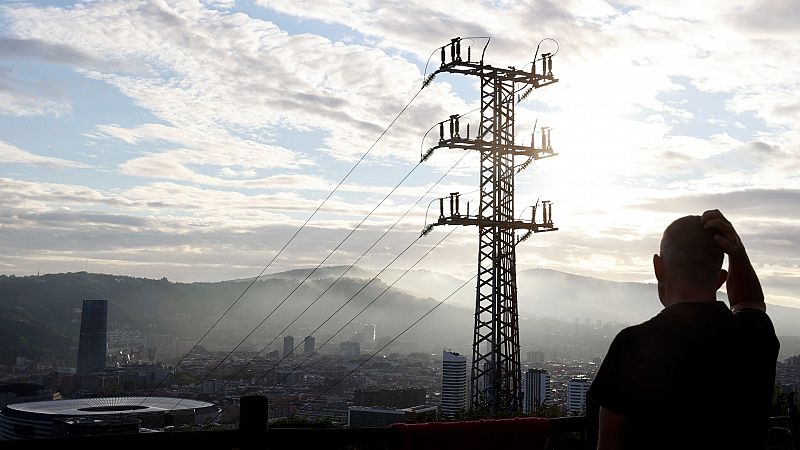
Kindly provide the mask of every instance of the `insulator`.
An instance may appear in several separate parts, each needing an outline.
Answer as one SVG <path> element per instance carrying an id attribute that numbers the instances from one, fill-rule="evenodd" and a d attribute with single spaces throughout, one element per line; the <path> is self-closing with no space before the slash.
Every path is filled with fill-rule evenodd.
<path id="1" fill-rule="evenodd" d="M 427 87 L 432 82 L 436 75 L 436 72 L 429 74 L 425 79 L 423 83 L 423 88 Z"/>
<path id="2" fill-rule="evenodd" d="M 548 58 L 548 76 L 552 77 L 553 76 L 552 71 L 552 56 L 551 54 Z"/>
<path id="3" fill-rule="evenodd" d="M 461 41 L 459 38 L 457 42 L 456 40 L 456 59 L 459 61 L 461 61 L 461 49 L 460 45 Z"/>
<path id="4" fill-rule="evenodd" d="M 468 46 L 467 53 L 467 62 L 471 62 L 471 46 Z"/>
<path id="5" fill-rule="evenodd" d="M 460 137 L 460 127 L 459 118 L 457 115 L 454 120 L 455 120 L 455 135 L 456 137 Z"/>
<path id="6" fill-rule="evenodd" d="M 517 244 L 518 244 L 526 240 L 532 235 L 532 231 L 528 230 L 526 233 L 517 239 Z"/>
<path id="7" fill-rule="evenodd" d="M 424 162 L 428 160 L 432 155 L 435 149 L 435 147 L 432 147 L 423 155 L 420 162 Z"/>
<path id="8" fill-rule="evenodd" d="M 543 127 L 542 130 L 542 148 L 543 150 L 547 148 L 547 142 L 546 135 L 545 130 L 546 132 L 546 127 Z"/>
<path id="9" fill-rule="evenodd" d="M 440 144 L 443 140 L 444 142 L 444 122 L 440 122 L 440 138 L 439 140 Z"/>
<path id="10" fill-rule="evenodd" d="M 543 212 L 543 224 L 547 224 L 548 222 L 548 201 L 544 201 L 542 202 L 543 208 L 542 207 Z"/>
<path id="11" fill-rule="evenodd" d="M 522 171 L 526 169 L 532 162 L 534 160 L 533 156 L 530 156 L 526 161 L 519 166 L 517 168 L 516 174 L 518 174 Z"/>
<path id="12" fill-rule="evenodd" d="M 468 121 L 466 128 L 466 136 L 468 140 L 470 137 L 470 124 Z"/>
<path id="13" fill-rule="evenodd" d="M 542 70 L 542 76 L 546 76 L 548 72 L 548 66 L 547 61 L 550 54 L 548 53 L 543 53 L 542 56 L 542 65 L 543 63 Z"/>
<path id="14" fill-rule="evenodd" d="M 440 208 L 440 216 L 438 217 L 443 218 L 444 216 L 444 198 L 439 198 Z"/>
<path id="15" fill-rule="evenodd" d="M 431 232 L 434 227 L 434 224 L 430 224 L 426 226 L 425 226 L 423 230 L 421 231 L 420 236 L 421 237 L 423 237 L 427 235 Z"/>
<path id="16" fill-rule="evenodd" d="M 455 198 L 455 215 L 460 217 L 459 204 L 460 195 L 456 195 Z"/>
<path id="17" fill-rule="evenodd" d="M 443 46 L 441 49 L 441 65 L 444 66 L 445 64 L 445 57 L 446 53 L 445 52 L 445 47 L 447 46 Z"/>
<path id="18" fill-rule="evenodd" d="M 518 98 L 517 102 L 519 102 L 525 99 L 532 93 L 533 90 L 534 89 L 529 87 L 524 93 L 518 96 Z"/>

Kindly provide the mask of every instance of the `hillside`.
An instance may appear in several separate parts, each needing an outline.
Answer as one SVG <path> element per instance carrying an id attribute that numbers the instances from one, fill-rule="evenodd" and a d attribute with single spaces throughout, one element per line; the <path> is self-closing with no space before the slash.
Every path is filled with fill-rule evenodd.
<path id="1" fill-rule="evenodd" d="M 170 334 L 192 341 L 202 334 L 243 291 L 252 279 L 210 283 L 172 283 L 165 279 L 156 280 L 79 272 L 25 277 L 0 276 L 0 337 L 3 343 L 0 360 L 7 361 L 17 355 L 61 354 L 77 343 L 81 303 L 84 298 L 103 298 L 109 300 L 109 329 L 128 328 L 147 334 Z M 363 289 L 372 272 L 357 268 L 317 299 L 346 268 L 330 267 L 319 272 L 275 310 L 307 274 L 307 269 L 268 275 L 259 280 L 203 344 L 211 348 L 230 348 L 274 310 L 244 349 L 259 348 L 279 334 L 307 335 L 313 332 L 320 342 L 339 330 L 355 317 L 354 323 L 376 323 L 379 343 L 385 342 L 423 314 L 464 281 L 427 271 L 414 271 L 390 290 L 384 280 L 376 280 Z M 536 269 L 521 271 L 518 276 L 521 341 L 525 347 L 558 347 L 576 323 L 612 322 L 633 324 L 648 319 L 661 309 L 653 285 L 638 283 L 621 283 L 574 275 L 556 271 Z M 468 351 L 472 336 L 474 285 L 470 283 L 394 345 L 396 349 L 427 350 L 444 347 Z M 779 336 L 800 336 L 800 309 L 770 305 L 769 310 Z M 799 353 L 798 339 L 785 339 L 782 355 Z M 318 331 L 314 329 L 340 307 L 339 312 Z M 285 332 L 284 327 L 307 307 L 307 311 Z M 383 295 L 356 318 L 357 313 L 385 291 Z M 391 283 L 399 274 L 387 273 L 384 278 Z M 596 344 L 601 348 L 607 344 L 612 334 Z M 356 326 L 350 324 L 343 333 L 352 333 Z M 336 345 L 343 338 L 341 334 L 331 342 Z"/>

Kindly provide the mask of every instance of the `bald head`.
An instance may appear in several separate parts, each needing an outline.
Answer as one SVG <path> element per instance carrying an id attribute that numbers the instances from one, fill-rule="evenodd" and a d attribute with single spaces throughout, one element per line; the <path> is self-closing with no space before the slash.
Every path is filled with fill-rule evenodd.
<path id="1" fill-rule="evenodd" d="M 660 256 L 663 262 L 665 273 L 672 282 L 684 284 L 688 287 L 700 289 L 712 288 L 716 290 L 724 255 L 723 251 L 713 238 L 713 231 L 704 229 L 700 216 L 693 215 L 680 218 L 671 223 L 666 229 L 663 234 L 660 246 Z"/>

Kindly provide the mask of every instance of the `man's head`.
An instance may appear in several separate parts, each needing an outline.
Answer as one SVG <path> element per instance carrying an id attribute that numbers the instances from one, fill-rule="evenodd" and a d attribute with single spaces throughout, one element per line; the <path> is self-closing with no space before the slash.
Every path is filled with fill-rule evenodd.
<path id="1" fill-rule="evenodd" d="M 724 255 L 723 251 L 713 238 L 713 231 L 704 229 L 700 216 L 686 216 L 672 222 L 664 231 L 660 246 L 660 255 L 654 255 L 654 267 L 659 284 L 659 295 L 665 306 L 682 301 L 715 300 L 715 292 L 725 281 L 727 273 L 721 269 Z"/>

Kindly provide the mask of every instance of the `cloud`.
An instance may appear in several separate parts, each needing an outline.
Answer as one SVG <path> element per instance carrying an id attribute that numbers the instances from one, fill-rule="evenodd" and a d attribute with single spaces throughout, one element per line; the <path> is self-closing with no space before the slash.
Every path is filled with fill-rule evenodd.
<path id="1" fill-rule="evenodd" d="M 725 213 L 742 215 L 746 217 L 756 218 L 787 219 L 800 220 L 800 210 L 795 206 L 800 204 L 800 189 L 750 189 L 746 190 L 713 194 L 701 194 L 659 199 L 638 206 L 641 208 L 654 211 L 669 212 L 694 211 L 699 214 L 708 209 L 719 209 Z"/>
<path id="2" fill-rule="evenodd" d="M 75 48 L 63 44 L 50 42 L 40 39 L 18 39 L 0 36 L 0 57 L 7 59 L 17 58 L 20 59 L 39 59 L 51 62 L 68 64 L 78 66 L 86 65 L 98 62 L 95 58 Z"/>
<path id="3" fill-rule="evenodd" d="M 27 116 L 50 115 L 58 117 L 70 111 L 71 107 L 70 103 L 63 97 L 62 93 L 44 81 L 37 82 L 23 81 L 17 78 L 13 70 L 0 64 L 0 114 L 8 114 L 16 116 Z"/>
<path id="4" fill-rule="evenodd" d="M 742 9 L 735 17 L 735 22 L 746 30 L 767 34 L 775 34 L 779 33 L 798 34 L 797 24 L 800 20 L 800 6 L 797 2 L 790 0 L 759 0 L 754 2 L 748 7 Z"/>
<path id="5" fill-rule="evenodd" d="M 97 59 L 126 58 L 149 66 L 150 76 L 131 76 L 99 69 L 86 72 L 88 76 L 107 82 L 170 125 L 183 129 L 256 131 L 278 126 L 301 130 L 313 128 L 329 131 L 325 143 L 331 155 L 349 159 L 361 154 L 421 84 L 421 74 L 414 64 L 371 47 L 337 43 L 313 34 L 289 35 L 270 23 L 242 15 L 206 10 L 195 4 L 104 2 L 65 8 L 40 9 L 27 6 L 5 11 L 19 37 L 63 43 Z M 436 120 L 451 113 L 440 108 L 443 102 L 464 106 L 445 86 L 431 87 L 445 98 L 422 96 L 414 107 L 415 111 L 436 109 Z M 397 154 L 389 150 L 395 142 L 417 141 L 418 132 L 388 141 L 374 154 Z M 417 118 L 414 130 L 431 121 Z M 415 153 L 397 155 L 404 159 L 417 158 Z M 410 126 L 407 122 L 398 125 L 398 132 Z M 125 39 L 120 39 L 119 30 L 125 30 Z"/>
<path id="6" fill-rule="evenodd" d="M 6 142 L 0 141 L 0 163 L 11 164 L 18 164 L 50 167 L 59 168 L 89 168 L 90 166 L 82 163 L 59 158 L 37 155 L 24 150 Z"/>

